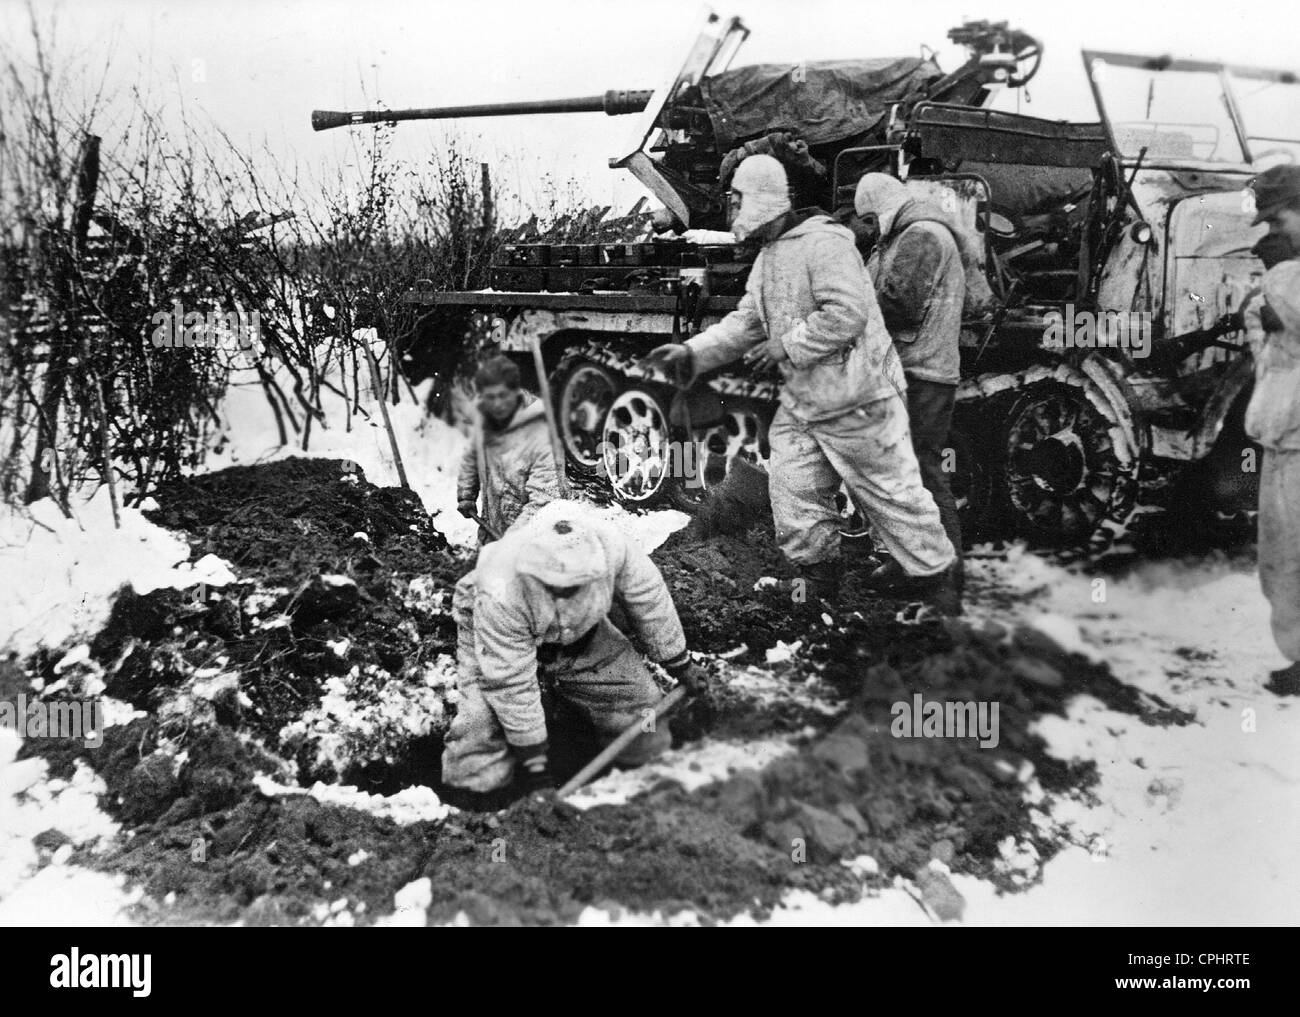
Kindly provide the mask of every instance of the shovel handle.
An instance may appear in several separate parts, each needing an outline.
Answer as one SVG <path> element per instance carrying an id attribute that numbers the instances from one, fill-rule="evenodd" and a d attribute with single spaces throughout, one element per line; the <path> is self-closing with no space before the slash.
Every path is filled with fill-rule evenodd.
<path id="1" fill-rule="evenodd" d="M 481 515 L 477 513 L 473 513 L 470 517 L 476 523 L 494 540 L 501 540 L 501 534 L 499 533 L 485 521 Z"/>
<path id="2" fill-rule="evenodd" d="M 561 434 L 558 426 L 543 354 L 540 338 L 535 332 L 531 339 L 531 346 L 543 408 L 548 427 L 557 474 L 557 480 L 561 498 L 569 499 L 569 490 L 567 476 L 567 464 Z"/>
<path id="3" fill-rule="evenodd" d="M 557 797 L 566 798 L 584 786 L 625 748 L 642 733 L 643 718 L 631 723 L 623 732 L 600 753 L 576 774 L 557 792 Z M 654 708 L 654 718 L 656 722 L 679 703 L 686 696 L 687 690 L 684 686 L 678 686 L 665 695 Z"/>

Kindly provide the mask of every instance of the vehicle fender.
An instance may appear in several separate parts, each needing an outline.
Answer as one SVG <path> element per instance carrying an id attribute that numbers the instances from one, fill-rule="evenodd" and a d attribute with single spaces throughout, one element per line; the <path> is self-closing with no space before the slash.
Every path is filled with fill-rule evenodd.
<path id="1" fill-rule="evenodd" d="M 1193 460 L 1202 459 L 1210 452 L 1222 431 L 1226 419 L 1236 401 L 1254 385 L 1254 356 L 1244 356 L 1239 358 L 1220 380 L 1204 407 L 1200 423 L 1193 440 Z"/>

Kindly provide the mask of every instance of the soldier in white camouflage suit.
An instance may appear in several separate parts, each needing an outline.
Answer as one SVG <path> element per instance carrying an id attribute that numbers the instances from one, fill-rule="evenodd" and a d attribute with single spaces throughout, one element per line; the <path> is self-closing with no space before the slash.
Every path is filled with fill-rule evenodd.
<path id="1" fill-rule="evenodd" d="M 608 617 L 616 604 L 650 657 L 691 690 L 705 685 L 705 673 L 690 661 L 681 624 L 662 576 L 646 554 L 617 525 L 597 517 L 582 503 L 554 501 L 542 508 L 531 521 L 481 549 L 475 570 L 458 583 L 452 603 L 458 627 L 458 711 L 445 741 L 442 780 L 450 786 L 481 793 L 502 789 L 516 780 L 527 791 L 552 787 L 547 725 L 538 677 L 539 657 L 556 692 L 609 741 L 646 714 L 663 698 L 640 653 Z M 671 744 L 667 725 L 658 725 L 631 741 L 616 762 L 640 766 Z"/>
<path id="2" fill-rule="evenodd" d="M 760 369 L 775 363 L 782 376 L 780 405 L 770 430 L 770 492 L 778 546 L 798 571 L 809 596 L 833 603 L 838 591 L 841 518 L 834 502 L 841 480 L 902 569 L 928 591 L 932 604 L 943 613 L 961 612 L 954 566 L 957 554 L 944 531 L 934 499 L 923 485 L 909 430 L 904 375 L 852 233 L 816 209 L 792 210 L 784 168 L 769 155 L 752 155 L 742 162 L 732 181 L 735 236 L 762 243 L 737 310 L 685 343 L 660 346 L 646 359 L 682 384 L 741 357 Z"/>

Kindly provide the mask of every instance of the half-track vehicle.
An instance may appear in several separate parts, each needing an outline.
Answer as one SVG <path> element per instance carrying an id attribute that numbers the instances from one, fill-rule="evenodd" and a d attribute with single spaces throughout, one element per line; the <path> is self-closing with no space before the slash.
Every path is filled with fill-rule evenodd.
<path id="1" fill-rule="evenodd" d="M 1000 23 L 970 21 L 948 33 L 969 52 L 965 64 L 946 74 L 932 56 L 730 66 L 748 31 L 739 19 L 710 15 L 680 68 L 656 88 L 568 100 L 415 110 L 312 114 L 316 128 L 415 119 L 591 111 L 635 117 L 630 142 L 609 164 L 632 173 L 661 204 L 644 236 L 630 243 L 507 243 L 493 266 L 489 290 L 452 292 L 418 288 L 406 297 L 425 313 L 415 351 L 459 348 L 467 334 L 546 372 L 569 474 L 606 484 L 618 500 L 645 505 L 666 498 L 689 511 L 740 457 L 763 464 L 779 379 L 738 366 L 714 372 L 682 395 L 638 361 L 651 347 L 695 334 L 735 308 L 755 253 L 726 233 L 727 183 L 742 157 L 766 151 L 786 165 L 796 207 L 818 206 L 850 223 L 855 186 L 864 172 L 887 171 L 944 208 L 976 244 L 994 300 L 973 308 L 962 325 L 962 383 L 951 441 L 954 485 L 971 538 L 1018 535 L 1040 545 L 1103 549 L 1141 520 L 1195 492 L 1209 513 L 1230 514 L 1252 506 L 1256 489 L 1241 421 L 1254 374 L 1238 311 L 1263 272 L 1248 183 L 1265 166 L 1300 154 L 1300 82 L 1292 72 L 1096 51 L 1081 54 L 1099 117 L 1094 123 L 1049 120 L 993 108 L 997 94 L 1024 86 L 1038 70 L 1043 48 L 1034 37 Z"/>

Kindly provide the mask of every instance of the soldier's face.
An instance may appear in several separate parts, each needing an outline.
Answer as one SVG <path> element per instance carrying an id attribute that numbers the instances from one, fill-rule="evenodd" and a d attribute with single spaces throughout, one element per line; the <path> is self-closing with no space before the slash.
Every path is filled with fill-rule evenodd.
<path id="1" fill-rule="evenodd" d="M 728 193 L 728 222 L 729 226 L 733 225 L 743 202 L 743 194 L 733 188 Z"/>
<path id="2" fill-rule="evenodd" d="M 1294 252 L 1300 252 L 1300 208 L 1290 207 L 1278 210 L 1268 217 L 1267 221 L 1270 228 L 1270 234 L 1281 236 L 1287 241 Z"/>
<path id="3" fill-rule="evenodd" d="M 1253 246 L 1252 251 L 1262 262 L 1266 270 L 1279 263 L 1296 257 L 1297 253 L 1283 233 L 1268 232 Z"/>
<path id="4" fill-rule="evenodd" d="M 854 235 L 856 244 L 859 250 L 866 258 L 879 240 L 879 220 L 876 212 L 867 212 L 862 215 L 855 214 L 849 218 L 847 225 Z"/>
<path id="5" fill-rule="evenodd" d="M 485 387 L 479 391 L 479 404 L 482 411 L 497 423 L 503 423 L 516 411 L 520 396 L 519 391 L 502 384 L 496 384 Z"/>

